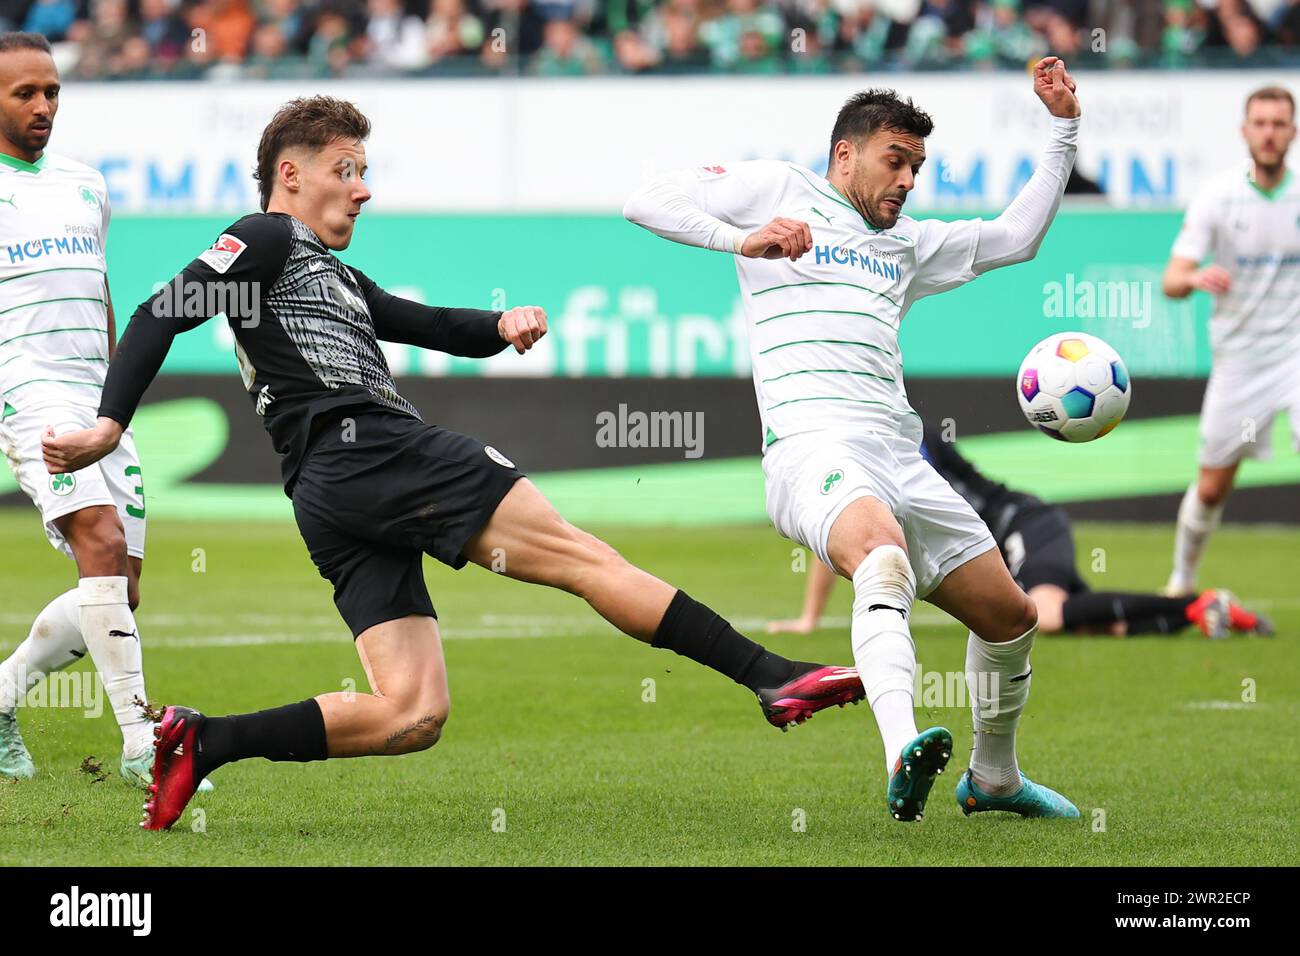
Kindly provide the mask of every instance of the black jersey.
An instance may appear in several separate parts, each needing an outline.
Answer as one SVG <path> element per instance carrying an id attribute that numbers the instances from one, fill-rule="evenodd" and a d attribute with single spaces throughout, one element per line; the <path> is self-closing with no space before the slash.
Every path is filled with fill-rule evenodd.
<path id="1" fill-rule="evenodd" d="M 288 494 L 314 432 L 313 426 L 324 414 L 354 407 L 379 407 L 419 419 L 418 411 L 399 394 L 378 340 L 410 344 L 466 357 L 489 357 L 507 347 L 497 330 L 500 312 L 429 307 L 390 295 L 357 269 L 342 264 L 304 223 L 285 213 L 247 215 L 228 228 L 213 245 L 135 311 L 109 366 L 99 413 L 127 425 L 177 333 L 193 329 L 214 315 L 224 312 L 236 339 L 235 349 L 243 382 L 282 459 L 282 474 Z"/>
<path id="2" fill-rule="evenodd" d="M 922 453 L 935 469 L 971 506 L 988 527 L 1001 548 L 1015 516 L 1026 508 L 1042 504 L 1035 496 L 1015 491 L 983 475 L 973 464 L 959 453 L 952 442 L 944 441 L 938 429 L 925 422 Z"/>

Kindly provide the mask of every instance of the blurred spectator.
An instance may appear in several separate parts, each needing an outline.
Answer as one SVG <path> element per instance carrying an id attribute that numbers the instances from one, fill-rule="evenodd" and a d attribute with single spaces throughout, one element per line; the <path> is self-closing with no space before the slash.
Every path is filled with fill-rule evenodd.
<path id="1" fill-rule="evenodd" d="M 126 42 L 135 32 L 129 20 L 126 0 L 93 0 L 89 21 L 77 21 L 69 27 L 68 38 L 77 42 L 79 57 L 74 72 L 79 77 L 85 78 L 98 76 L 113 77 L 120 71 L 119 57 Z"/>
<path id="2" fill-rule="evenodd" d="M 76 17 L 76 3 L 72 0 L 34 0 L 21 27 L 25 31 L 43 34 L 54 43 L 63 40 Z M 2 29 L 12 29 L 7 26 Z"/>
<path id="3" fill-rule="evenodd" d="M 259 23 L 276 25 L 285 46 L 285 56 L 305 55 L 308 40 L 311 32 L 309 19 L 305 16 L 298 0 L 261 0 L 258 12 Z"/>
<path id="4" fill-rule="evenodd" d="M 770 56 L 772 50 L 780 44 L 784 33 L 784 23 L 780 14 L 773 8 L 760 6 L 759 0 L 726 0 L 726 10 L 722 15 L 703 24 L 700 32 L 702 40 L 709 49 L 713 65 L 724 69 L 737 65 L 743 56 L 750 64 Z"/>
<path id="5" fill-rule="evenodd" d="M 1074 56 L 1080 49 L 1080 33 L 1088 17 L 1089 0 L 1028 0 L 1024 15 L 1026 24 L 1043 35 L 1052 53 L 1066 58 Z"/>
<path id="6" fill-rule="evenodd" d="M 530 57 L 541 48 L 544 22 L 537 8 L 525 0 L 482 0 L 487 34 L 482 50 L 482 58 L 485 65 L 495 68 L 503 67 L 507 62 Z"/>
<path id="7" fill-rule="evenodd" d="M 401 0 L 369 0 L 366 32 L 368 55 L 372 63 L 398 70 L 413 70 L 426 66 L 429 62 L 425 23 L 420 17 L 406 14 Z"/>
<path id="8" fill-rule="evenodd" d="M 654 50 L 636 30 L 625 29 L 614 35 L 613 46 L 614 58 L 620 70 L 625 73 L 632 74 L 643 73 L 652 69 L 659 64 L 659 58 Z"/>
<path id="9" fill-rule="evenodd" d="M 426 50 L 431 61 L 436 62 L 448 57 L 459 57 L 477 54 L 484 43 L 486 30 L 483 21 L 469 11 L 464 0 L 432 0 L 426 30 Z"/>
<path id="10" fill-rule="evenodd" d="M 192 28 L 204 31 L 196 40 L 196 44 L 206 48 L 204 52 L 212 59 L 229 62 L 238 62 L 244 59 L 257 21 L 250 9 L 247 0 L 203 0 L 190 10 L 189 23 Z"/>
<path id="11" fill-rule="evenodd" d="M 184 55 L 191 38 L 189 30 L 176 12 L 177 0 L 140 0 L 140 37 L 146 43 L 151 57 L 157 65 L 167 68 Z"/>
<path id="12" fill-rule="evenodd" d="M 530 64 L 530 73 L 541 76 L 574 76 L 602 72 L 605 61 L 592 41 L 581 33 L 576 22 L 569 19 L 552 19 L 545 24 L 543 46 Z"/>
<path id="13" fill-rule="evenodd" d="M 313 30 L 308 41 L 307 60 L 316 75 L 341 75 L 354 58 L 353 45 L 355 38 L 347 11 L 340 5 L 328 4 L 319 8 L 315 17 Z"/>
<path id="14" fill-rule="evenodd" d="M 187 76 L 217 70 L 221 77 L 319 75 L 397 75 L 446 70 L 569 75 L 617 71 L 624 74 L 695 72 L 788 73 L 936 68 L 1018 69 L 1049 51 L 1068 58 L 1076 69 L 1134 66 L 1300 65 L 1300 0 L 0 0 L 0 28 L 30 29 L 67 43 L 77 78 Z"/>
<path id="15" fill-rule="evenodd" d="M 658 49 L 659 59 L 656 70 L 670 73 L 706 71 L 711 63 L 709 52 L 700 40 L 700 20 L 697 4 L 691 0 L 671 0 L 648 20 L 643 31 L 648 44 Z"/>

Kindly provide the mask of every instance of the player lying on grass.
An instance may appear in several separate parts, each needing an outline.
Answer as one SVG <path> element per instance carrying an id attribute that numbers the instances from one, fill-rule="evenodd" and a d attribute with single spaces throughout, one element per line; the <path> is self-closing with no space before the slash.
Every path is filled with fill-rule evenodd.
<path id="1" fill-rule="evenodd" d="M 1030 652 L 1037 624 L 1036 607 L 1009 574 L 991 534 L 972 509 L 920 455 L 921 423 L 905 397 L 898 341 L 898 326 L 915 300 L 962 285 L 987 270 L 1032 259 L 1056 212 L 1073 162 L 1080 109 L 1073 82 L 1060 59 L 1047 57 L 1033 71 L 1033 89 L 1052 115 L 1050 142 L 1033 175 L 1005 212 L 992 221 L 913 220 L 901 212 L 923 163 L 933 122 L 925 112 L 888 90 L 873 90 L 854 96 L 842 107 L 831 134 L 827 178 L 788 162 L 760 161 L 706 167 L 657 179 L 627 201 L 625 217 L 667 239 L 734 255 L 749 329 L 750 350 L 762 423 L 768 513 L 776 527 L 854 583 L 852 649 L 885 745 L 888 809 L 897 820 L 919 819 L 934 779 L 951 757 L 952 735 L 938 726 L 918 735 L 912 698 L 915 651 L 907 619 L 916 597 L 925 598 L 970 627 L 967 656 L 975 732 L 971 767 L 956 788 L 964 812 L 999 809 L 1031 816 L 1078 816 L 1071 802 L 1019 773 L 1014 737 L 1030 688 Z"/>
<path id="2" fill-rule="evenodd" d="M 247 295 L 223 295 L 244 382 L 282 460 L 282 473 L 301 534 L 322 576 L 334 584 L 336 605 L 353 633 L 373 694 L 333 693 L 260 713 L 210 718 L 184 707 L 167 707 L 156 733 L 155 786 L 142 826 L 168 828 L 179 816 L 201 778 L 229 761 L 257 757 L 286 761 L 409 753 L 435 745 L 450 712 L 448 686 L 436 617 L 421 574 L 424 552 L 457 569 L 470 561 L 516 579 L 556 587 L 580 596 L 620 631 L 701 662 L 756 692 L 769 722 L 783 728 L 825 707 L 860 699 L 863 692 L 855 670 L 785 660 L 742 636 L 712 610 L 626 561 L 607 544 L 567 523 L 504 454 L 482 442 L 422 421 L 416 409 L 398 393 L 377 341 L 401 342 L 468 357 L 488 357 L 512 345 L 521 355 L 546 333 L 546 314 L 531 305 L 500 312 L 428 307 L 390 295 L 331 253 L 348 247 L 361 208 L 371 195 L 363 180 L 370 123 L 353 105 L 325 96 L 292 101 L 279 111 L 261 136 L 257 166 L 263 213 L 242 217 L 168 285 L 202 294 L 232 283 L 246 284 Z M 222 308 L 182 308 L 163 288 L 137 309 L 110 364 L 95 428 L 47 439 L 44 456 L 51 473 L 76 470 L 112 452 L 178 332 L 194 328 Z"/>
<path id="3" fill-rule="evenodd" d="M 145 511 L 140 464 L 129 429 L 110 456 L 71 475 L 51 477 L 44 467 L 41 439 L 47 431 L 78 430 L 93 424 L 116 334 L 104 260 L 110 212 L 106 183 L 98 170 L 46 150 L 63 90 L 47 39 L 37 33 L 0 34 L 0 248 L 8 249 L 0 274 L 0 446 L 20 486 L 40 511 L 44 531 L 52 546 L 76 562 L 78 585 L 52 599 L 37 616 L 27 636 L 0 665 L 0 778 L 30 779 L 37 770 L 18 729 L 17 710 L 28 691 L 42 679 L 90 655 L 121 730 L 124 745 L 118 770 L 125 781 L 143 790 L 151 784 L 152 726 L 134 701 L 146 699 L 140 632 L 134 618 L 144 553 Z"/>
<path id="4" fill-rule="evenodd" d="M 1092 590 L 1077 570 L 1069 517 L 1061 506 L 1049 505 L 1033 495 L 1015 491 L 985 476 L 927 421 L 921 452 L 938 473 L 966 500 L 990 529 L 1014 580 L 1025 591 L 1037 609 L 1040 633 L 1108 634 L 1112 635 L 1173 634 L 1195 624 L 1207 638 L 1223 638 L 1232 632 L 1270 635 L 1273 629 L 1267 619 L 1242 608 L 1229 591 L 1208 589 L 1198 596 L 1170 597 L 1153 594 Z M 768 623 L 768 633 L 811 633 L 820 621 L 835 582 L 834 572 L 820 562 L 815 562 L 810 572 L 800 617 Z"/>

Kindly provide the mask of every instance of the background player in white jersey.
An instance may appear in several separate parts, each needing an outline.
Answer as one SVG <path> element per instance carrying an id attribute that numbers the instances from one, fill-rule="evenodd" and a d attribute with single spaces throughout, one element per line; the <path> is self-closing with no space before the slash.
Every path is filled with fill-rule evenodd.
<path id="1" fill-rule="evenodd" d="M 1300 256 L 1300 190 L 1284 160 L 1296 134 L 1294 97 L 1283 88 L 1267 86 L 1247 97 L 1242 133 L 1251 158 L 1206 181 L 1190 203 L 1163 278 L 1164 293 L 1180 299 L 1199 289 L 1215 296 L 1210 325 L 1212 368 L 1204 398 L 1200 427 L 1199 476 L 1185 494 L 1178 513 L 1173 570 L 1166 590 L 1179 595 L 1195 591 L 1197 570 L 1209 536 L 1217 526 L 1242 459 L 1272 457 L 1271 432 L 1276 413 L 1288 410 L 1294 446 L 1300 451 Z"/>
<path id="2" fill-rule="evenodd" d="M 107 365 L 115 340 L 104 249 L 111 212 L 104 177 L 93 168 L 46 151 L 59 101 L 60 82 L 47 40 L 36 34 L 0 34 L 0 316 L 0 410 L 0 444 L 21 487 L 39 508 L 50 544 L 76 560 L 79 585 L 53 599 L 38 615 L 28 636 L 0 666 L 0 777 L 32 778 L 36 769 L 17 729 L 16 710 L 27 690 L 43 677 L 91 653 L 123 735 L 122 776 L 133 785 L 148 788 L 152 758 L 152 724 L 132 701 L 146 699 L 138 628 L 133 617 L 144 550 L 145 510 L 140 464 L 129 432 L 112 456 L 73 474 L 52 476 L 44 469 L 42 435 L 78 430 L 94 423 Z"/>
<path id="3" fill-rule="evenodd" d="M 1004 213 L 992 221 L 917 221 L 900 213 L 925 158 L 925 140 L 934 126 L 928 115 L 891 91 L 871 90 L 849 99 L 832 130 L 827 178 L 786 162 L 754 161 L 669 175 L 642 187 L 625 205 L 625 217 L 667 239 L 735 254 L 764 434 L 764 464 L 769 514 L 780 533 L 805 545 L 854 585 L 852 640 L 856 661 L 885 745 L 888 808 L 897 820 L 919 819 L 934 778 L 951 756 L 952 736 L 942 727 L 917 734 L 913 705 L 915 653 L 907 618 L 916 596 L 926 598 L 970 627 L 966 668 L 973 701 L 975 742 L 970 769 L 958 785 L 958 802 L 965 813 L 996 809 L 1032 816 L 1078 816 L 1071 802 L 1019 773 L 1014 734 L 1029 691 L 1029 655 L 1037 623 L 1034 605 L 1013 581 L 988 530 L 970 507 L 920 455 L 921 425 L 904 392 L 897 331 L 905 312 L 921 297 L 957 287 L 987 270 L 1033 257 L 1053 217 L 1072 166 L 1080 111 L 1073 81 L 1060 60 L 1048 56 L 1034 67 L 1033 88 L 1053 116 L 1050 144 L 1029 182 Z"/>

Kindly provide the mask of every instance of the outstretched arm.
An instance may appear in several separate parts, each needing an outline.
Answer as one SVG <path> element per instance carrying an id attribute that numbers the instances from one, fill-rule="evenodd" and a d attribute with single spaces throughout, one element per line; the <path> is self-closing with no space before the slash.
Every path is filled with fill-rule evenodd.
<path id="1" fill-rule="evenodd" d="M 484 358 L 499 354 L 509 343 L 521 354 L 546 334 L 546 314 L 540 307 L 530 306 L 517 307 L 504 312 L 462 308 L 433 307 L 395 296 L 382 289 L 357 268 L 350 267 L 366 299 L 377 338 L 469 358 Z"/>
<path id="2" fill-rule="evenodd" d="M 683 244 L 753 258 L 798 258 L 813 247 L 808 223 L 781 217 L 769 218 L 770 209 L 777 204 L 789 172 L 785 164 L 772 161 L 753 161 L 742 163 L 704 167 L 668 174 L 645 184 L 627 200 L 623 212 L 625 218 L 659 236 Z"/>
<path id="3" fill-rule="evenodd" d="M 973 266 L 975 273 L 1030 260 L 1035 256 L 1058 209 L 1075 159 L 1080 111 L 1075 92 L 1075 83 L 1062 62 L 1054 57 L 1046 57 L 1036 65 L 1034 77 L 1035 92 L 1053 115 L 1050 141 L 1031 178 L 1004 212 L 994 220 L 982 222 Z"/>

